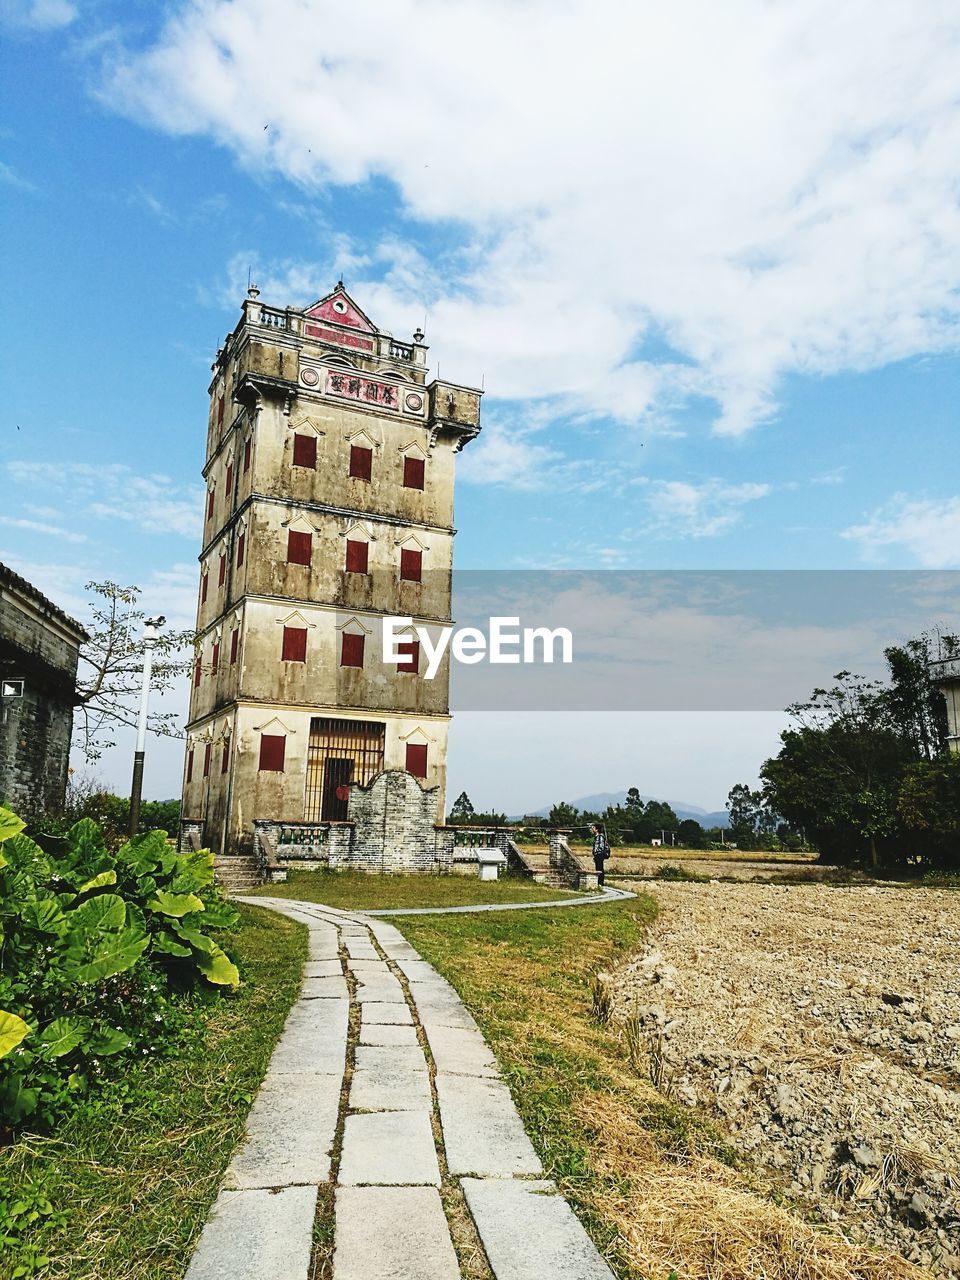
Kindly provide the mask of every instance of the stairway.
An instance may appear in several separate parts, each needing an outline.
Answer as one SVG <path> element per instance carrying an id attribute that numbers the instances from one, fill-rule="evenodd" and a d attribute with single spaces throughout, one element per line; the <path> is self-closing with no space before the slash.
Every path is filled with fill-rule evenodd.
<path id="1" fill-rule="evenodd" d="M 214 866 L 215 880 L 229 894 L 240 892 L 259 886 L 262 880 L 257 859 L 250 855 L 225 855 L 215 857 Z"/>
<path id="2" fill-rule="evenodd" d="M 510 864 L 537 883 L 552 887 L 569 889 L 578 887 L 578 878 L 575 873 L 568 872 L 551 865 L 548 850 L 534 850 L 515 844 L 511 841 L 508 853 Z"/>

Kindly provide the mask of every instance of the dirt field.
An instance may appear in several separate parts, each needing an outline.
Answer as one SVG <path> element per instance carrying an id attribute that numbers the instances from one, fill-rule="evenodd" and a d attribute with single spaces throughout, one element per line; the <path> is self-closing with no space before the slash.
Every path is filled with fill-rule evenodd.
<path id="1" fill-rule="evenodd" d="M 885 1244 L 944 1277 L 960 1278 L 960 893 L 936 890 L 659 882 L 653 890 L 661 909 L 646 956 L 615 975 L 618 1018 L 634 1015 L 658 1084 L 681 1101 L 706 1111 L 735 1137 L 737 1147 L 775 1175 L 798 1206 L 842 1227 L 851 1240 Z"/>

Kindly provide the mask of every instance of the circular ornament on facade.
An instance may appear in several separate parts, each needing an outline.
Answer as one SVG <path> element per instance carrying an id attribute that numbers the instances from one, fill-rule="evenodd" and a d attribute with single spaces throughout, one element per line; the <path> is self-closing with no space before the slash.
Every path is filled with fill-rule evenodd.
<path id="1" fill-rule="evenodd" d="M 408 410 L 415 412 L 419 412 L 423 406 L 423 397 L 415 393 L 410 393 L 405 396 L 405 405 Z"/>
<path id="2" fill-rule="evenodd" d="M 308 367 L 301 370 L 300 377 L 301 382 L 308 386 L 316 386 L 319 382 L 319 375 L 316 369 Z"/>
<path id="3" fill-rule="evenodd" d="M 332 304 L 334 310 L 340 314 L 345 314 L 347 311 L 347 304 L 341 299 L 336 299 Z"/>

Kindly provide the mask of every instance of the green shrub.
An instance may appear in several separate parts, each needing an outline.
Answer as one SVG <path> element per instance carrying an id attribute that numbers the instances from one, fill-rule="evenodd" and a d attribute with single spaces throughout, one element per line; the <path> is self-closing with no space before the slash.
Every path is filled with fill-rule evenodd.
<path id="1" fill-rule="evenodd" d="M 170 996 L 171 988 L 213 991 L 239 983 L 237 967 L 207 931 L 235 925 L 238 915 L 223 901 L 213 883 L 213 856 L 209 851 L 178 853 L 167 845 L 165 832 L 149 831 L 109 853 L 98 825 L 88 818 L 75 823 L 63 838 L 46 838 L 42 845 L 23 834 L 24 823 L 11 812 L 0 807 L 0 1120 L 8 1128 L 28 1119 L 48 1125 L 67 1110 L 117 1055 L 160 1051 L 181 1017 Z"/>

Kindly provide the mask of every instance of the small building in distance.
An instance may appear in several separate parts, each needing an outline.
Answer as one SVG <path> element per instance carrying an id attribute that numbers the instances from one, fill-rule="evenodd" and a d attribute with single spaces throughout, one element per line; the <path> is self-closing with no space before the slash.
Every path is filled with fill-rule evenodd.
<path id="1" fill-rule="evenodd" d="M 434 643 L 450 624 L 455 455 L 480 431 L 480 390 L 428 378 L 423 333 L 404 343 L 374 324 L 341 284 L 307 309 L 268 307 L 251 286 L 239 321 L 213 364 L 204 473 L 207 490 L 182 813 L 190 838 L 225 857 L 270 854 L 273 842 L 304 848 L 327 865 L 350 865 L 372 870 L 436 870 L 449 858 L 438 850 L 437 828 L 443 825 L 448 721 L 448 658 L 434 679 L 425 679 L 426 657 L 412 627 L 423 626 Z M 382 620 L 392 616 L 412 619 L 400 642 L 400 665 L 383 661 Z"/>
<path id="2" fill-rule="evenodd" d="M 88 634 L 83 627 L 7 566 L 0 564 L 0 802 L 22 815 L 35 815 L 58 809 L 63 803 L 68 773 L 79 651 Z"/>

